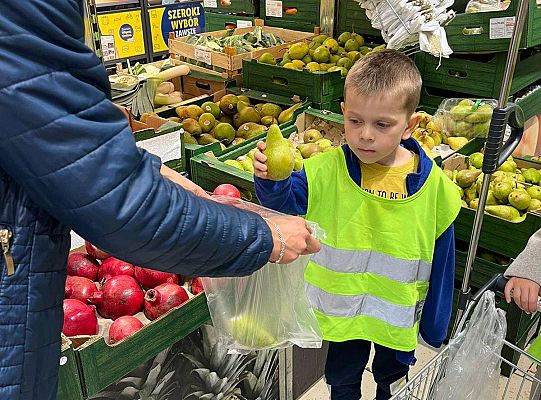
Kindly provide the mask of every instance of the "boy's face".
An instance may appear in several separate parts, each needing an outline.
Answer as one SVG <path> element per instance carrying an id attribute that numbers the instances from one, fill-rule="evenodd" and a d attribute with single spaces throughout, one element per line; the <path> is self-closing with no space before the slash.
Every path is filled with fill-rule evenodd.
<path id="1" fill-rule="evenodd" d="M 384 95 L 360 96 L 349 89 L 345 101 L 342 105 L 342 110 L 344 115 L 345 135 L 348 146 L 363 163 L 368 164 L 376 163 L 391 166 L 397 161 L 397 153 L 400 148 L 400 140 L 409 138 L 415 121 L 404 108 L 402 102 Z"/>

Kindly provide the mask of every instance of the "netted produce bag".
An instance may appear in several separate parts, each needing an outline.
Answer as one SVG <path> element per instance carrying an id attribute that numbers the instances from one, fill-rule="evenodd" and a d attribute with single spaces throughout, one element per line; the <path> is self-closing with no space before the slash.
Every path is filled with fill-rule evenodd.
<path id="1" fill-rule="evenodd" d="M 483 295 L 474 310 L 471 318 L 466 328 L 455 338 L 450 341 L 449 348 L 449 357 L 446 364 L 444 378 L 437 383 L 435 400 L 492 400 L 497 398 L 497 394 L 501 361 L 500 355 L 506 334 L 506 325 L 505 312 L 495 307 L 495 296 L 493 292 L 487 291 Z"/>
<path id="2" fill-rule="evenodd" d="M 487 136 L 493 111 L 497 105 L 497 101 L 492 99 L 449 98 L 444 100 L 440 105 L 433 118 L 434 124 L 448 137 L 462 137 L 468 139 L 472 139 L 476 137 L 485 137 Z"/>
<path id="3" fill-rule="evenodd" d="M 305 348 L 321 348 L 322 341 L 320 329 L 305 292 L 304 279 L 304 271 L 311 257 L 306 255 L 289 264 L 280 264 L 268 263 L 251 275 L 243 277 L 202 278 L 212 321 L 219 334 L 219 340 L 228 346 L 230 352 L 245 353 L 255 350 L 284 348 L 293 345 Z M 218 201 L 257 213 L 266 219 L 280 214 L 255 204 L 232 198 L 214 196 Z M 324 238 L 324 232 L 314 223 L 306 222 L 315 238 Z"/>

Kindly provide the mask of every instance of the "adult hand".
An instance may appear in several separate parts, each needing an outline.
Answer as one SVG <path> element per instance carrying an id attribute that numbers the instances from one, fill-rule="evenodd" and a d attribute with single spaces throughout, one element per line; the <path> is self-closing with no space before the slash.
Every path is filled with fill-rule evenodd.
<path id="1" fill-rule="evenodd" d="M 267 174 L 267 164 L 266 166 L 267 157 L 263 153 L 267 145 L 261 141 L 257 143 L 257 148 L 254 154 L 254 160 L 253 164 L 254 168 L 254 175 L 262 179 L 268 179 Z"/>
<path id="2" fill-rule="evenodd" d="M 205 192 L 202 188 L 180 174 L 168 167 L 164 165 L 162 165 L 160 172 L 164 177 L 200 197 L 211 199 L 210 195 Z"/>
<path id="3" fill-rule="evenodd" d="M 535 313 L 537 310 L 537 303 L 540 290 L 540 285 L 533 281 L 525 278 L 512 277 L 507 283 L 504 291 L 506 300 L 509 304 L 513 300 L 517 305 L 521 309 L 527 313 Z M 511 296 L 511 291 L 513 292 Z"/>
<path id="4" fill-rule="evenodd" d="M 281 264 L 287 264 L 292 262 L 297 259 L 300 255 L 305 255 L 315 253 L 319 251 L 321 246 L 318 240 L 312 235 L 310 230 L 306 225 L 306 221 L 300 217 L 284 216 L 275 215 L 266 219 L 272 233 L 274 245 L 269 261 Z M 283 249 L 283 255 L 281 255 Z"/>

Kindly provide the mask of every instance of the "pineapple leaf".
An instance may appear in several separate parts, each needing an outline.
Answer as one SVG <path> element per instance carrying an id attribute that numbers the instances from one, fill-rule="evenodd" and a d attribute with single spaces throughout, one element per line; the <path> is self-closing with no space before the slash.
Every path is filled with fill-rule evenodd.
<path id="1" fill-rule="evenodd" d="M 181 353 L 182 355 L 183 356 L 195 366 L 198 368 L 205 368 L 205 365 L 199 360 L 192 355 L 191 354 Z"/>
<path id="2" fill-rule="evenodd" d="M 127 387 L 120 392 L 120 396 L 122 397 L 126 396 L 125 397 L 130 399 L 134 399 L 135 397 L 139 392 L 139 390 L 135 388 L 131 387 Z"/>
<path id="3" fill-rule="evenodd" d="M 152 395 L 160 394 L 160 391 L 161 393 L 163 387 L 169 382 L 175 373 L 177 371 L 171 371 L 165 375 L 155 387 L 151 394 Z"/>

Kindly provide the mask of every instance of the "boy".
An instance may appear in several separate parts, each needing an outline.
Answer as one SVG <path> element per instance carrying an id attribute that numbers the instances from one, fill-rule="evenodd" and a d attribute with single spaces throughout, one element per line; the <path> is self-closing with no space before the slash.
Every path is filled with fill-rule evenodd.
<path id="1" fill-rule="evenodd" d="M 452 224 L 461 207 L 460 195 L 452 183 L 423 151 L 410 134 L 415 122 L 413 114 L 418 104 L 422 82 L 415 64 L 406 56 L 396 51 L 386 50 L 362 57 L 352 68 L 346 78 L 342 107 L 347 145 L 305 160 L 304 169 L 281 181 L 267 181 L 263 141 L 259 143 L 254 162 L 256 194 L 263 205 L 285 213 L 305 215 L 306 219 L 317 222 L 327 233 L 320 252 L 314 255 L 305 272 L 307 294 L 321 327 L 324 339 L 330 342 L 325 374 L 332 400 L 356 400 L 360 398 L 361 377 L 368 360 L 372 343 L 376 346 L 372 370 L 377 386 L 376 400 L 391 398 L 391 392 L 407 374 L 409 367 L 416 360 L 413 356 L 419 330 L 424 340 L 433 347 L 439 347 L 446 336 L 451 313 L 454 276 L 454 233 Z"/>

